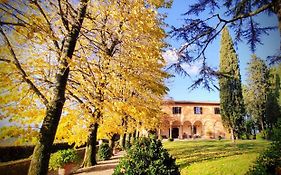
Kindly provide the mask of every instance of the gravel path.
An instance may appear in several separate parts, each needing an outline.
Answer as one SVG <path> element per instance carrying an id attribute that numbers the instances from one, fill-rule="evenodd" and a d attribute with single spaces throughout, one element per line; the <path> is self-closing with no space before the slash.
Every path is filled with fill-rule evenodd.
<path id="1" fill-rule="evenodd" d="M 124 153 L 123 151 L 122 151 L 118 153 L 109 160 L 103 161 L 99 161 L 98 164 L 92 167 L 82 168 L 78 170 L 73 174 L 78 175 L 112 175 L 115 167 L 118 163 L 120 158 L 123 157 Z"/>

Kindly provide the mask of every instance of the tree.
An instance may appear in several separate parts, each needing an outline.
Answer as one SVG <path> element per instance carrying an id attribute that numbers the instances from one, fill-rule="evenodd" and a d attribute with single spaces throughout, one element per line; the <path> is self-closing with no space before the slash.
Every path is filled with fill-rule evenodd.
<path id="1" fill-rule="evenodd" d="M 263 60 L 259 58 L 255 55 L 253 55 L 252 58 L 249 63 L 248 68 L 248 74 L 246 92 L 247 90 L 247 101 L 245 98 L 246 104 L 246 108 L 248 112 L 251 116 L 254 121 L 259 127 L 260 131 L 266 129 L 266 109 L 268 96 L 269 86 L 269 70 L 266 64 Z"/>
<path id="2" fill-rule="evenodd" d="M 50 148 L 54 140 L 57 128 L 60 118 L 65 100 L 65 90 L 68 77 L 69 73 L 68 60 L 72 58 L 75 47 L 86 12 L 87 6 L 87 0 L 81 0 L 80 5 L 77 12 L 76 23 L 72 24 L 72 28 L 66 38 L 65 42 L 65 46 L 61 55 L 60 60 L 59 70 L 56 74 L 56 78 L 54 92 L 53 97 L 47 106 L 46 115 L 40 130 L 39 143 L 36 144 L 32 158 L 31 164 L 29 170 L 29 174 L 47 174 L 48 168 L 48 164 L 50 157 Z"/>
<path id="3" fill-rule="evenodd" d="M 274 127 L 281 115 L 281 90 L 280 86 L 281 82 L 280 76 L 281 78 L 281 64 L 278 65 L 270 68 L 269 74 L 269 88 L 267 101 L 266 108 L 266 121 L 268 125 L 269 128 L 272 129 Z"/>
<path id="4" fill-rule="evenodd" d="M 222 33 L 220 52 L 220 72 L 221 76 L 219 77 L 220 97 L 221 115 L 224 126 L 229 129 L 231 133 L 231 137 L 234 142 L 235 138 L 235 134 L 240 134 L 242 125 L 243 125 L 244 107 L 243 97 L 242 96 L 241 79 L 239 67 L 239 61 L 234 48 L 232 40 L 230 36 L 227 28 L 225 28 Z"/>
<path id="5" fill-rule="evenodd" d="M 165 46 L 162 40 L 165 36 L 163 31 L 160 27 L 162 21 L 158 21 L 154 2 L 146 2 L 149 7 L 144 8 L 144 4 L 140 1 L 127 3 L 126 1 L 115 1 L 105 2 L 95 1 L 90 4 L 90 9 L 84 23 L 78 49 L 81 50 L 82 59 L 72 60 L 69 87 L 68 91 L 70 95 L 76 101 L 91 115 L 93 119 L 87 128 L 89 132 L 83 166 L 91 166 L 96 164 L 96 144 L 98 128 L 108 129 L 104 127 L 113 115 L 115 120 L 123 120 L 127 123 L 138 120 L 145 120 L 146 116 L 142 113 L 147 113 L 160 105 L 159 101 L 166 89 L 162 80 L 168 76 L 163 72 L 162 67 L 164 66 L 160 51 L 160 48 Z M 151 107 L 142 108 L 143 101 L 147 101 L 145 105 L 151 105 Z M 108 134 L 111 130 L 102 132 Z M 162 3 L 157 2 L 157 5 L 162 5 Z M 150 121 L 154 121 L 152 116 Z M 124 128 L 119 125 L 120 129 Z M 97 5 L 100 9 L 96 9 Z M 160 109 L 154 111 L 159 111 Z"/>
<path id="6" fill-rule="evenodd" d="M 11 59 L 1 59 L 1 60 L 15 65 L 21 76 L 22 81 L 29 85 L 30 89 L 41 99 L 46 108 L 46 112 L 39 134 L 39 140 L 35 147 L 29 170 L 29 174 L 47 174 L 50 155 L 50 148 L 53 143 L 61 115 L 63 106 L 65 101 L 65 90 L 69 73 L 69 61 L 72 58 L 83 21 L 86 14 L 87 4 L 88 0 L 82 0 L 79 3 L 79 7 L 75 10 L 73 18 L 74 21 L 70 27 L 63 10 L 66 10 L 61 7 L 61 1 L 58 1 L 60 12 L 58 12 L 59 16 L 66 28 L 66 33 L 60 46 L 57 37 L 56 39 L 55 31 L 61 31 L 54 28 L 50 21 L 51 19 L 49 15 L 53 13 L 53 10 L 57 11 L 53 3 L 41 5 L 41 2 L 36 1 L 12 2 L 8 1 L 1 4 L 0 8 L 5 12 L 1 17 L 1 30 L 0 28 L 1 35 L 5 42 L 5 44 L 9 51 Z M 58 62 L 54 80 L 54 87 L 49 100 L 45 96 L 31 79 L 28 75 L 25 68 L 21 66 L 21 64 L 10 40 L 4 30 L 3 27 L 7 26 L 7 31 L 11 29 L 24 35 L 26 34 L 28 38 L 32 39 L 40 36 L 40 34 L 46 34 L 47 38 L 49 38 L 54 46 Z M 66 14 L 70 14 L 67 11 Z M 40 32 L 41 29 L 44 32 Z"/>
<path id="7" fill-rule="evenodd" d="M 185 72 L 181 65 L 186 62 L 191 63 L 196 60 L 201 59 L 203 60 L 200 76 L 195 82 L 193 87 L 203 84 L 205 87 L 210 88 L 210 82 L 213 83 L 212 78 L 211 77 L 218 74 L 215 70 L 207 65 L 205 52 L 208 47 L 219 35 L 225 26 L 229 25 L 235 31 L 235 41 L 238 42 L 245 39 L 253 52 L 255 51 L 256 45 L 262 43 L 261 38 L 262 35 L 267 35 L 269 31 L 274 29 L 277 27 L 263 27 L 257 22 L 255 17 L 263 13 L 270 15 L 274 14 L 278 17 L 279 23 L 279 30 L 281 35 L 281 0 L 271 0 L 269 1 L 265 0 L 257 1 L 245 0 L 241 1 L 227 0 L 222 1 L 206 0 L 197 0 L 194 4 L 190 5 L 186 13 L 185 23 L 182 27 L 177 28 L 173 27 L 171 32 L 171 36 L 175 36 L 180 39 L 183 39 L 185 43 L 177 51 L 179 57 L 178 62 L 171 66 L 171 67 L 176 69 L 177 72 Z M 270 58 L 272 62 L 280 62 L 280 51 Z M 204 13 L 209 14 L 209 16 L 202 19 L 206 15 L 201 15 Z M 196 17 L 192 19 L 191 15 L 195 15 Z M 191 47 L 193 51 L 189 51 Z"/>

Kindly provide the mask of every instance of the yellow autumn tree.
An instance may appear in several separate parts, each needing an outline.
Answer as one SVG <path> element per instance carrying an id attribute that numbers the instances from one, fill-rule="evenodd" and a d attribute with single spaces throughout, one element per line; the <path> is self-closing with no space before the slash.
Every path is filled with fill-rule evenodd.
<path id="1" fill-rule="evenodd" d="M 29 174 L 47 174 L 50 155 L 50 149 L 53 142 L 61 115 L 63 106 L 65 101 L 65 88 L 69 73 L 69 62 L 73 56 L 76 44 L 86 12 L 88 0 L 84 0 L 73 2 L 72 4 L 67 1 L 49 1 L 43 2 L 35 0 L 31 1 L 23 0 L 25 1 L 3 1 L 0 5 L 1 12 L 0 22 L 1 46 L 1 50 L 5 50 L 1 54 L 1 66 L 8 67 L 1 71 L 5 78 L 1 79 L 1 83 L 5 85 L 1 95 L 4 98 L 8 97 L 6 102 L 1 104 L 4 108 L 1 109 L 5 117 L 15 118 L 20 117 L 23 121 L 27 118 L 36 118 L 36 108 L 45 112 L 37 117 L 42 119 L 41 120 L 38 139 L 34 151 L 29 171 Z M 15 116 L 8 107 L 14 105 L 20 114 Z M 24 105 L 24 98 L 32 104 L 30 107 Z M 50 87 L 44 83 L 49 81 L 52 82 Z M 20 109 L 19 102 L 23 105 L 25 109 Z M 16 83 L 20 84 L 16 88 L 12 88 Z M 5 84 L 6 78 L 12 80 Z M 37 95 L 35 99 L 32 98 L 33 94 Z M 24 110 L 27 113 L 20 113 Z M 32 113 L 30 109 L 35 109 Z M 20 94 L 16 97 L 14 94 Z"/>
<path id="2" fill-rule="evenodd" d="M 121 121 L 125 119 L 122 117 L 128 115 L 131 117 L 124 120 L 136 120 L 141 121 L 144 115 L 137 115 L 153 109 L 159 112 L 159 108 L 155 108 L 161 99 L 161 95 L 165 94 L 165 89 L 163 81 L 167 76 L 161 69 L 163 66 L 163 60 L 161 56 L 161 49 L 165 46 L 162 40 L 165 36 L 164 31 L 160 28 L 161 22 L 158 17 L 155 6 L 146 7 L 143 1 L 136 1 L 128 3 L 127 1 L 95 1 L 90 4 L 90 9 L 83 26 L 81 39 L 77 48 L 79 51 L 76 61 L 75 57 L 70 64 L 71 68 L 68 90 L 69 95 L 76 101 L 94 118 L 94 122 L 88 125 L 89 134 L 86 152 L 84 160 L 84 166 L 90 166 L 96 164 L 95 155 L 95 147 L 97 132 L 100 123 L 106 123 L 107 118 L 110 122 L 111 113 L 119 113 Z M 140 107 L 140 104 L 145 102 L 152 105 Z"/>

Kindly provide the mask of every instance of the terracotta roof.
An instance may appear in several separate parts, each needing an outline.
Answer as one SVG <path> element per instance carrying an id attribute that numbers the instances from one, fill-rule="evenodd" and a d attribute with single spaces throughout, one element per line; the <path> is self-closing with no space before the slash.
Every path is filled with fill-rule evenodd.
<path id="1" fill-rule="evenodd" d="M 220 103 L 218 102 L 204 101 L 180 101 L 170 100 L 166 100 L 168 101 L 164 101 L 163 104 L 200 104 L 205 105 L 203 104 L 208 105 L 220 105 Z"/>

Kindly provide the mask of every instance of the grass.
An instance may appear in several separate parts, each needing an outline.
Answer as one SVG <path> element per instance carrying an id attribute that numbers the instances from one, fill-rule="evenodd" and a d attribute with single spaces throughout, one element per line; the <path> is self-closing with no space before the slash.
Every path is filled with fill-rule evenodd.
<path id="1" fill-rule="evenodd" d="M 269 141 L 259 140 L 239 140 L 234 144 L 228 140 L 220 140 L 222 141 L 214 140 L 196 140 L 192 141 L 184 141 L 164 142 L 164 146 L 169 152 L 172 156 L 176 158 L 177 165 L 180 165 L 182 175 L 190 174 L 193 175 L 206 175 L 211 174 L 220 175 L 245 174 L 257 157 L 269 144 Z"/>

